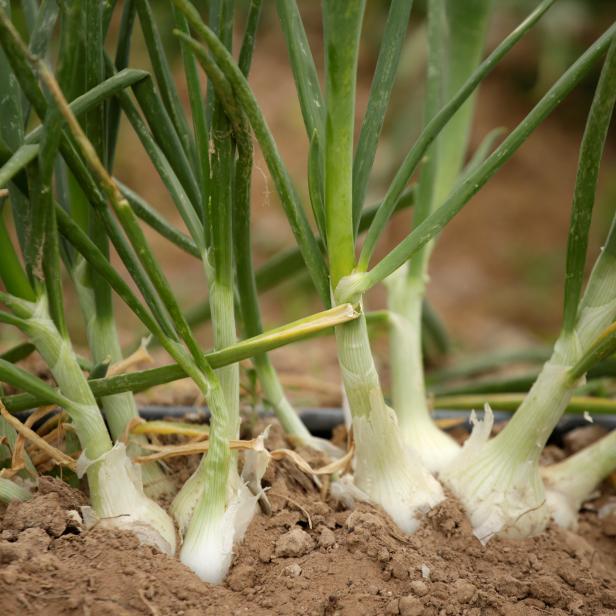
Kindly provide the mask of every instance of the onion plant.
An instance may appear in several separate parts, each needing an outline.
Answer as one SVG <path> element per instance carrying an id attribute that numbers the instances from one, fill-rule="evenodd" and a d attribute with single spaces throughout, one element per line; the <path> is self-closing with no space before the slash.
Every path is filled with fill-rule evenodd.
<path id="1" fill-rule="evenodd" d="M 182 50 L 193 122 L 193 136 L 189 133 L 165 56 L 161 50 L 160 39 L 148 1 L 136 1 L 136 6 L 162 100 L 150 89 L 140 86 L 134 93 L 151 131 L 147 131 L 128 97 L 122 96 L 121 105 L 155 166 L 163 178 L 183 219 L 202 262 L 207 281 L 209 301 L 215 347 L 222 348 L 234 343 L 237 336 L 235 297 L 237 291 L 244 335 L 255 336 L 262 332 L 250 243 L 250 190 L 252 166 L 252 144 L 242 116 L 234 111 L 233 94 L 217 68 L 186 41 Z M 175 498 L 172 510 L 185 537 L 181 558 L 207 580 L 220 582 L 229 565 L 232 545 L 241 535 L 250 518 L 242 511 L 248 502 L 256 502 L 239 479 L 234 455 L 229 452 L 227 460 L 220 460 L 227 468 L 217 498 L 206 492 L 216 452 L 211 450 L 200 466 Z M 267 354 L 259 354 L 253 360 L 266 398 L 289 433 L 300 441 L 319 446 L 299 419 L 286 397 Z M 221 434 L 226 441 L 239 438 L 239 366 L 232 365 L 217 372 L 226 406 Z M 209 19 L 219 39 L 227 48 L 231 47 L 234 19 L 234 2 L 223 1 L 209 6 Z M 248 73 L 261 7 L 261 2 L 253 2 L 250 8 L 238 65 L 244 75 Z M 205 103 L 198 76 L 196 60 L 208 70 L 208 92 Z M 176 10 L 175 19 L 178 36 L 185 38 L 188 27 L 183 14 Z"/>
<path id="2" fill-rule="evenodd" d="M 416 451 L 423 463 L 432 471 L 438 471 L 458 453 L 458 445 L 451 437 L 436 426 L 430 416 L 424 380 L 421 331 L 422 306 L 428 279 L 428 260 L 434 244 L 432 240 L 423 246 L 410 260 L 387 279 L 389 309 L 391 314 L 390 344 L 392 384 L 391 389 L 392 402 L 398 416 L 400 428 L 406 445 Z M 480 60 L 491 6 L 491 0 L 477 0 L 462 7 L 459 2 L 428 2 L 427 29 L 428 48 L 424 122 L 428 126 L 445 102 L 452 98 L 472 74 Z M 413 219 L 413 226 L 417 227 L 432 211 L 441 206 L 459 178 L 468 142 L 474 97 L 472 95 L 456 112 L 426 152 L 418 188 L 418 201 Z M 485 143 L 489 148 L 490 134 Z M 482 161 L 476 157 L 472 164 Z"/>
<path id="3" fill-rule="evenodd" d="M 585 448 L 561 462 L 541 469 L 541 475 L 544 482 L 546 494 L 546 501 L 550 514 L 556 523 L 562 527 L 575 529 L 577 525 L 578 512 L 584 502 L 590 498 L 602 481 L 616 469 L 616 432 L 612 431 L 591 445 Z"/>
<path id="4" fill-rule="evenodd" d="M 105 78 L 105 59 L 103 42 L 108 25 L 108 14 L 100 2 L 89 1 L 67 5 L 62 15 L 64 23 L 61 32 L 58 80 L 69 101 L 99 85 Z M 122 361 L 122 355 L 113 312 L 111 289 L 108 283 L 87 265 L 84 258 L 67 248 L 63 254 L 75 286 L 85 320 L 87 337 L 94 365 L 102 365 Z M 72 175 L 61 168 L 60 184 L 65 188 L 58 197 L 76 222 L 87 231 L 104 254 L 109 253 L 108 240 L 102 222 L 94 215 L 84 194 Z M 111 150 L 115 141 L 113 133 L 117 130 L 117 123 L 108 113 L 109 103 L 102 103 L 91 108 L 84 116 L 84 131 L 97 150 L 97 154 L 109 169 L 114 157 Z M 134 398 L 130 393 L 102 398 L 100 403 L 113 440 L 118 439 L 125 433 L 128 423 L 138 415 Z M 173 487 L 157 463 L 142 466 L 145 489 L 153 496 L 169 493 Z M 130 37 L 123 33 L 116 55 L 116 65 L 125 66 L 129 49 Z M 138 441 L 145 443 L 146 439 L 141 437 L 128 447 L 131 454 L 139 453 Z M 84 63 L 76 62 L 80 57 L 84 58 Z"/>
<path id="5" fill-rule="evenodd" d="M 25 181 L 28 199 L 24 193 L 11 201 L 17 212 L 14 216 L 25 264 L 25 272 L 10 242 L 5 243 L 0 271 L 6 290 L 1 292 L 0 299 L 12 312 L 2 312 L 2 322 L 18 327 L 26 334 L 48 366 L 61 391 L 62 404 L 70 416 L 83 450 L 81 468 L 87 473 L 92 505 L 97 515 L 113 525 L 133 528 L 147 540 L 170 552 L 175 550 L 175 532 L 171 520 L 164 510 L 144 495 L 140 475 L 127 457 L 122 443 L 113 446 L 102 416 L 73 350 L 64 314 L 60 267 L 60 249 L 52 191 L 52 180 L 57 149 L 61 136 L 62 127 L 60 115 L 52 111 L 44 115 L 39 108 L 40 117 L 44 120 L 42 140 L 34 158 L 30 159 L 25 170 Z M 22 114 L 21 94 L 5 60 L 4 65 L 8 78 L 2 82 L 8 91 L 2 97 L 12 103 L 11 115 L 3 115 L 3 138 L 16 142 L 23 141 L 25 119 Z M 30 53 L 17 38 L 7 15 L 2 12 L 3 41 L 7 35 L 23 48 L 22 59 Z M 36 105 L 46 105 L 44 94 L 36 88 Z M 17 73 L 20 69 L 13 63 L 11 69 Z M 3 45 L 10 62 L 11 52 Z"/>
<path id="6" fill-rule="evenodd" d="M 568 243 L 562 330 L 552 353 L 515 415 L 498 436 L 488 441 L 492 422 L 491 411 L 487 407 L 486 420 L 478 425 L 460 455 L 443 472 L 442 477 L 466 506 L 477 535 L 484 542 L 497 533 L 515 537 L 535 534 L 544 528 L 550 516 L 549 502 L 556 520 L 562 523 L 575 517 L 582 500 L 615 463 L 609 445 L 612 439 L 544 472 L 553 497 L 546 500 L 539 464 L 541 452 L 549 436 L 562 414 L 576 387 L 599 357 L 597 347 L 604 343 L 605 331 L 616 318 L 616 272 L 614 250 L 616 239 L 616 217 L 582 294 L 589 231 L 599 168 L 604 144 L 616 97 L 616 40 L 613 36 L 594 97 L 581 146 Z"/>
<path id="7" fill-rule="evenodd" d="M 103 50 L 100 40 L 108 24 L 109 15 L 105 15 L 99 3 L 75 3 L 63 7 L 58 76 L 64 84 L 68 97 L 72 98 L 87 86 L 95 86 L 100 79 L 101 63 Z M 113 316 L 110 291 L 105 281 L 89 270 L 83 259 L 66 245 L 61 253 L 75 284 L 86 323 L 86 330 L 95 365 L 104 366 L 122 359 Z M 73 177 L 61 170 L 57 182 L 60 188 L 58 198 L 84 228 L 91 233 L 104 251 L 107 241 L 97 218 L 89 215 L 89 206 Z M 133 397 L 129 393 L 102 399 L 101 403 L 106 421 L 109 425 L 112 438 L 117 439 L 123 435 L 129 421 L 138 415 Z M 58 15 L 58 6 L 53 2 L 42 4 L 36 19 L 38 26 L 31 34 L 30 49 L 38 53 L 43 53 L 52 34 Z M 146 489 L 153 494 L 161 494 L 170 490 L 170 484 L 157 465 L 145 465 L 143 470 Z M 104 108 L 100 104 L 89 117 L 90 131 L 95 133 L 94 140 L 101 149 L 105 149 L 103 141 L 112 143 L 111 135 L 104 135 L 106 126 Z M 8 186 L 15 213 L 18 218 L 23 197 L 14 187 Z M 18 122 L 18 110 L 10 109 L 5 120 Z M 24 147 L 35 156 L 36 146 L 31 144 Z M 77 63 L 76 58 L 86 56 L 88 61 L 84 63 Z M 131 453 L 137 453 L 140 449 L 132 445 L 128 447 Z M 89 38 L 93 43 L 87 46 L 83 43 Z"/>

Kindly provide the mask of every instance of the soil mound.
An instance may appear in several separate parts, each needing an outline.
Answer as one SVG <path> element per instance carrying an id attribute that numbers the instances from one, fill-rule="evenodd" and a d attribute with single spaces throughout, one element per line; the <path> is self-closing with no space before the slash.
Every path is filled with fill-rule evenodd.
<path id="1" fill-rule="evenodd" d="M 194 616 L 232 614 L 269 615 L 364 615 L 399 614 L 404 616 L 495 615 L 616 615 L 616 546 L 612 527 L 593 513 L 584 514 L 577 534 L 552 527 L 544 535 L 523 541 L 492 540 L 485 548 L 475 539 L 459 505 L 451 498 L 428 515 L 419 531 L 411 536 L 402 535 L 378 509 L 361 503 L 353 511 L 337 510 L 334 503 L 321 499 L 320 488 L 287 461 L 271 467 L 267 474 L 272 516 L 257 515 L 236 555 L 225 586 L 214 587 L 203 582 L 177 560 L 140 545 L 131 534 L 95 528 L 84 531 L 77 512 L 85 496 L 50 478 L 43 479 L 38 493 L 30 502 L 9 505 L 0 522 L 0 590 L 3 615 L 43 614 L 47 616 L 100 615 Z"/>

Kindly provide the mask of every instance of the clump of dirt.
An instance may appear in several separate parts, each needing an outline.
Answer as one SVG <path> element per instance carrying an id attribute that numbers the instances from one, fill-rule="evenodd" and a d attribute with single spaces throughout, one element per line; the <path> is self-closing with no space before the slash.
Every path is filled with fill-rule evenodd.
<path id="1" fill-rule="evenodd" d="M 578 533 L 550 527 L 544 535 L 523 541 L 492 540 L 485 548 L 476 540 L 458 503 L 451 498 L 428 514 L 421 528 L 412 536 L 403 535 L 379 509 L 360 503 L 353 511 L 339 510 L 333 502 L 321 500 L 321 487 L 287 462 L 270 467 L 267 474 L 272 515 L 257 514 L 236 554 L 225 585 L 215 587 L 202 582 L 180 562 L 138 542 L 132 534 L 96 528 L 86 531 L 75 519 L 75 511 L 84 501 L 82 494 L 57 481 L 44 479 L 36 496 L 27 503 L 9 505 L 0 523 L 0 592 L 4 614 L 83 615 L 164 615 L 191 616 L 231 614 L 329 615 L 342 614 L 422 616 L 481 615 L 616 615 L 616 590 L 612 589 L 616 570 L 616 542 L 613 519 L 590 512 L 583 513 Z"/>

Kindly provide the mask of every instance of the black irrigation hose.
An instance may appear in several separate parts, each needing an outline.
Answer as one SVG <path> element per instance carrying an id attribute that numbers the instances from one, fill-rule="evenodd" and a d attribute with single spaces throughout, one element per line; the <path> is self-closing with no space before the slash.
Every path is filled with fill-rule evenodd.
<path id="1" fill-rule="evenodd" d="M 330 438 L 334 428 L 344 423 L 343 411 L 338 408 L 306 408 L 298 411 L 300 417 L 311 433 L 316 436 L 324 438 Z M 149 405 L 139 408 L 140 416 L 146 420 L 158 420 L 168 418 L 183 418 L 189 415 L 196 415 L 204 421 L 209 420 L 209 411 L 207 407 Z M 580 417 L 564 416 L 556 427 L 550 439 L 550 443 L 561 444 L 563 436 L 567 433 L 576 428 L 589 425 L 588 421 Z M 434 419 L 460 419 L 465 420 L 459 426 L 470 432 L 472 425 L 470 421 L 470 412 L 436 410 L 433 414 Z M 610 430 L 616 428 L 616 415 L 602 414 L 594 417 L 594 423 Z M 494 423 L 506 421 L 512 416 L 510 412 L 494 411 Z M 31 414 L 31 410 L 15 414 L 22 422 Z M 273 413 L 261 410 L 257 413 L 263 417 L 273 417 Z M 46 419 L 42 418 L 41 423 Z"/>

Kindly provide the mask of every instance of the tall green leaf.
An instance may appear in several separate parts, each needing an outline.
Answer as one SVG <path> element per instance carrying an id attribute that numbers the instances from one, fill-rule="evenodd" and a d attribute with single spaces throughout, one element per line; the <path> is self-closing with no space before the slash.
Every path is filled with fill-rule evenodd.
<path id="1" fill-rule="evenodd" d="M 412 4 L 412 0 L 392 0 L 384 32 L 370 91 L 367 108 L 363 120 L 354 159 L 353 170 L 353 215 L 356 235 L 367 187 L 369 176 L 374 160 L 378 143 L 390 97 L 394 84 L 403 44 L 406 36 Z"/>
<path id="2" fill-rule="evenodd" d="M 600 165 L 606 138 L 616 98 L 616 37 L 611 45 L 605 60 L 590 110 L 580 148 L 578 166 L 569 233 L 564 294 L 564 314 L 563 331 L 570 332 L 574 328 L 576 320 L 583 282 L 589 233 Z"/>

